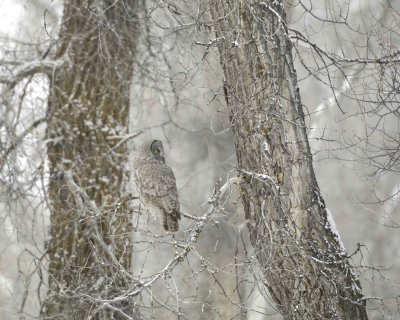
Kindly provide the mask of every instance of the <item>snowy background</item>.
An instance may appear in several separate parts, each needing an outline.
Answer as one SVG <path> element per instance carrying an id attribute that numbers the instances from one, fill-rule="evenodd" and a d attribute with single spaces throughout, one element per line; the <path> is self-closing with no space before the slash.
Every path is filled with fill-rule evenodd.
<path id="1" fill-rule="evenodd" d="M 317 180 L 349 255 L 362 246 L 353 261 L 360 273 L 365 296 L 377 298 L 369 313 L 371 319 L 400 319 L 395 297 L 400 296 L 399 175 L 398 171 L 378 172 L 376 163 L 367 159 L 375 155 L 373 146 L 384 146 L 385 131 L 398 137 L 399 118 L 394 115 L 382 116 L 361 111 L 373 109 L 367 96 L 376 86 L 376 78 L 382 70 L 376 70 L 371 66 L 346 65 L 343 73 L 329 66 L 329 76 L 304 42 L 293 40 L 297 50 L 295 56 L 301 95 L 305 109 Z M 168 164 L 175 170 L 183 211 L 195 215 L 201 215 L 216 183 L 220 178 L 223 183 L 234 174 L 235 154 L 221 88 L 222 74 L 214 52 L 210 51 L 204 59 L 206 49 L 193 45 L 194 41 L 206 42 L 211 35 L 189 28 L 178 33 L 171 33 L 169 28 L 176 22 L 161 7 L 150 15 L 150 36 L 142 38 L 132 87 L 130 128 L 132 132 L 142 130 L 142 134 L 130 143 L 130 150 L 150 137 L 163 139 Z M 38 295 L 46 291 L 43 287 L 38 288 L 37 258 L 43 254 L 49 215 L 45 200 L 46 175 L 42 179 L 40 164 L 45 164 L 46 152 L 43 141 L 45 125 L 41 124 L 27 136 L 11 157 L 12 161 L 1 171 L 0 192 L 0 319 L 16 319 L 23 314 L 27 319 L 36 318 L 39 306 Z M 191 257 L 185 265 L 173 271 L 182 277 L 177 283 L 160 282 L 153 287 L 160 297 L 167 294 L 169 285 L 179 286 L 187 298 L 188 306 L 206 319 L 216 308 L 221 319 L 229 319 L 236 314 L 224 291 L 235 291 L 237 259 L 245 259 L 245 248 L 248 242 L 237 190 L 233 189 L 226 206 L 227 211 L 207 226 L 198 243 L 198 256 Z M 288 11 L 289 26 L 308 36 L 309 40 L 330 52 L 356 57 L 369 52 L 381 56 L 398 46 L 400 5 L 396 1 L 356 0 L 347 5 L 345 1 L 314 0 L 307 3 L 314 16 L 299 5 Z M 0 0 L 0 60 L 28 60 L 46 56 L 47 48 L 55 44 L 62 10 L 60 1 Z M 17 124 L 12 132 L 1 127 L 0 140 L 2 144 L 13 134 L 18 137 L 33 121 L 45 115 L 48 84 L 44 77 L 36 76 L 17 85 L 13 106 L 2 103 L 6 116 L 2 123 Z M 143 214 L 134 218 L 143 231 L 135 233 L 134 273 L 143 276 L 154 274 L 174 256 L 169 239 L 161 237 L 160 246 L 148 247 L 153 234 L 162 234 L 159 224 L 153 217 Z M 272 307 L 260 295 L 260 290 L 254 286 L 258 271 L 254 264 L 241 269 L 241 277 L 246 281 L 239 289 L 255 312 L 248 312 L 247 319 L 279 319 Z M 183 227 L 177 235 L 178 241 L 184 241 L 193 222 L 183 218 Z M 348 24 L 322 22 L 318 17 L 336 19 L 347 17 Z M 146 44 L 150 37 L 156 55 L 149 54 Z M 11 71 L 1 67 L 0 77 L 10 76 Z M 309 73 L 320 71 L 320 82 Z M 161 21 L 166 28 L 158 28 L 154 21 Z M 215 277 L 210 277 L 210 269 L 216 269 Z M 20 95 L 23 91 L 27 93 L 22 103 Z M 258 311 L 267 312 L 269 316 L 261 315 Z M 155 316 L 160 319 L 163 310 Z M 302 63 L 311 67 L 307 71 Z"/>

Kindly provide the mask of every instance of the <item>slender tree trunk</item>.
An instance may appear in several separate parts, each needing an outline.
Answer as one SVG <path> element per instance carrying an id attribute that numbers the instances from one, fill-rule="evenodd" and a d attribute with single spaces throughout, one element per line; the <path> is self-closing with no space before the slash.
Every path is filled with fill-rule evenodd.
<path id="1" fill-rule="evenodd" d="M 368 319 L 359 282 L 354 274 L 346 253 L 329 222 L 328 214 L 313 171 L 311 154 L 307 138 L 303 112 L 291 53 L 292 45 L 288 38 L 282 1 L 257 2 L 241 0 L 211 0 L 211 13 L 214 20 L 220 56 L 225 78 L 224 83 L 236 145 L 238 168 L 245 181 L 242 185 L 243 200 L 253 245 L 264 275 L 264 281 L 278 308 L 286 319 Z"/>
<path id="2" fill-rule="evenodd" d="M 129 300 L 119 299 L 115 303 L 109 300 L 119 295 L 128 287 L 127 274 L 131 265 L 131 216 L 123 199 L 123 185 L 127 162 L 127 145 L 116 145 L 128 131 L 129 93 L 138 32 L 137 13 L 139 9 L 136 0 L 105 1 L 95 0 L 84 1 L 68 0 L 65 4 L 62 24 L 56 58 L 66 60 L 67 65 L 53 74 L 49 101 L 48 154 L 50 174 L 49 197 L 51 212 L 50 238 L 47 248 L 49 256 L 49 292 L 42 309 L 42 317 L 52 319 L 125 319 L 133 314 Z"/>

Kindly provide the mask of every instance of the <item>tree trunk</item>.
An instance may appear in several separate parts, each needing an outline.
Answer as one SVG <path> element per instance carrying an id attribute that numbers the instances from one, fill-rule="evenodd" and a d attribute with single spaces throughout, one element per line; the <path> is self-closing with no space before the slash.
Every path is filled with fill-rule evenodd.
<path id="1" fill-rule="evenodd" d="M 291 52 L 292 48 L 285 22 L 285 13 L 281 1 L 268 1 L 256 3 L 242 0 L 211 0 L 211 13 L 214 20 L 218 46 L 225 77 L 224 85 L 232 128 L 236 143 L 238 169 L 244 180 L 242 187 L 242 196 L 251 236 L 251 241 L 264 274 L 264 282 L 280 311 L 286 319 L 367 319 L 366 311 L 360 284 L 353 272 L 349 260 L 337 234 L 333 229 L 313 171 L 311 154 L 307 138 L 304 117 Z"/>
<path id="2" fill-rule="evenodd" d="M 126 145 L 117 145 L 128 129 L 129 93 L 138 32 L 137 13 L 139 9 L 136 1 L 129 0 L 109 1 L 90 0 L 84 2 L 77 0 L 67 0 L 65 6 L 56 59 L 65 59 L 67 65 L 54 73 L 51 84 L 48 110 L 50 118 L 47 131 L 50 180 L 48 196 L 51 212 L 50 240 L 47 246 L 49 257 L 49 292 L 42 309 L 42 317 L 52 319 L 124 319 L 132 315 L 133 309 L 128 300 L 120 299 L 114 304 L 110 299 L 119 295 L 128 287 L 127 278 L 131 263 L 131 215 L 124 200 L 123 191 L 128 154 Z"/>

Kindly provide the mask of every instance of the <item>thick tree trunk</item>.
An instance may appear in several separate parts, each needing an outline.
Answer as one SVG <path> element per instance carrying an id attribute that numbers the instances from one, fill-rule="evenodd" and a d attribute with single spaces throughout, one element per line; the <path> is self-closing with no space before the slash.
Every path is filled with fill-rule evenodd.
<path id="1" fill-rule="evenodd" d="M 264 275 L 264 281 L 278 308 L 286 319 L 368 319 L 359 282 L 353 272 L 348 258 L 329 222 L 328 214 L 314 175 L 302 108 L 291 51 L 292 45 L 288 38 L 285 23 L 285 14 L 281 1 L 256 2 L 241 0 L 211 0 L 211 13 L 214 20 L 221 62 L 224 70 L 226 94 L 236 146 L 238 168 L 245 181 L 242 185 L 243 201 L 251 235 L 251 240 Z"/>
<path id="2" fill-rule="evenodd" d="M 48 296 L 42 308 L 42 317 L 52 319 L 123 319 L 132 314 L 133 308 L 127 300 L 119 299 L 119 303 L 113 303 L 108 300 L 119 295 L 128 287 L 126 277 L 131 265 L 131 216 L 123 199 L 123 185 L 127 162 L 127 145 L 116 145 L 128 130 L 129 91 L 138 32 L 137 14 L 138 6 L 135 0 L 106 1 L 94 0 L 85 1 L 67 0 L 65 4 L 59 43 L 56 58 L 67 61 L 66 67 L 56 71 L 52 80 L 49 102 L 48 153 L 50 175 L 49 196 L 51 212 L 50 240 L 47 247 L 49 258 L 49 287 Z"/>

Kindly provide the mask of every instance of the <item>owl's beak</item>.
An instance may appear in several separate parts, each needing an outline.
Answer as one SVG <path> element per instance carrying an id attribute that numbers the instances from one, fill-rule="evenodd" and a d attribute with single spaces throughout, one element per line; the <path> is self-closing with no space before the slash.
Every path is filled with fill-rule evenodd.
<path id="1" fill-rule="evenodd" d="M 163 163 L 165 164 L 165 157 L 161 155 L 160 157 Z"/>

